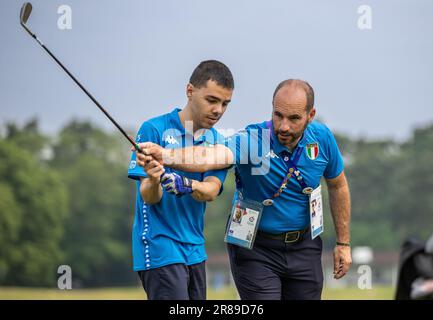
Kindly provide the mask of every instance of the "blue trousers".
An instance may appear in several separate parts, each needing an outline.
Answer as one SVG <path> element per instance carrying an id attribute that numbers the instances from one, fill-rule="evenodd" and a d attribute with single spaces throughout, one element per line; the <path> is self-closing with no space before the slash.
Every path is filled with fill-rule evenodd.
<path id="1" fill-rule="evenodd" d="M 205 261 L 194 265 L 176 264 L 169 265 L 158 268 L 138 272 L 141 282 L 149 300 L 206 300 L 206 282 Z"/>
<path id="2" fill-rule="evenodd" d="M 323 286 L 323 275 L 321 259 L 322 247 L 322 241 L 319 236 L 312 240 L 310 231 L 307 231 L 297 243 L 287 244 L 282 240 L 269 239 L 257 234 L 253 249 L 251 250 L 228 243 L 228 250 L 232 274 L 241 299 L 246 300 L 320 300 Z"/>

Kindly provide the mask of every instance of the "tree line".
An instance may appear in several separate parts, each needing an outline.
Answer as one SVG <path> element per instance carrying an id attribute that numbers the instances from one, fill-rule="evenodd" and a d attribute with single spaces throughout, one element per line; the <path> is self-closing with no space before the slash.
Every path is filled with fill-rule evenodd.
<path id="1" fill-rule="evenodd" d="M 69 265 L 72 269 L 75 286 L 104 286 L 129 285 L 136 282 L 136 277 L 131 268 L 131 230 L 134 213 L 135 183 L 127 178 L 127 170 L 129 163 L 129 146 L 119 134 L 105 131 L 87 121 L 72 121 L 63 127 L 56 136 L 47 136 L 38 129 L 38 122 L 34 119 L 21 126 L 11 123 L 5 124 L 0 139 L 0 285 L 56 287 L 59 265 Z M 433 176 L 431 172 L 433 168 L 433 125 L 415 129 L 407 141 L 353 139 L 343 134 L 335 134 L 344 157 L 352 202 L 352 225 L 351 230 L 353 246 L 370 246 L 375 250 L 398 250 L 403 240 L 410 236 L 426 239 L 433 231 Z M 224 191 L 216 201 L 208 204 L 205 233 L 208 253 L 225 252 L 223 237 L 235 186 L 232 171 L 224 184 Z M 323 236 L 325 249 L 332 249 L 335 237 L 329 206 L 325 207 L 325 232 Z M 326 184 L 323 183 L 325 203 L 327 204 Z"/>

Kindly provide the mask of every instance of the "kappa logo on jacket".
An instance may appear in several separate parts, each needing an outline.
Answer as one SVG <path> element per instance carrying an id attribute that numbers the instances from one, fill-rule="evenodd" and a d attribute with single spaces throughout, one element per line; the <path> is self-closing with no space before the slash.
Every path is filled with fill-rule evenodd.
<path id="1" fill-rule="evenodd" d="M 165 138 L 165 142 L 168 144 L 179 144 L 179 143 L 173 136 L 169 135 Z"/>
<path id="2" fill-rule="evenodd" d="M 265 158 L 270 158 L 268 157 L 275 158 L 279 158 L 278 155 L 275 154 L 273 150 L 270 150 L 265 156 Z"/>

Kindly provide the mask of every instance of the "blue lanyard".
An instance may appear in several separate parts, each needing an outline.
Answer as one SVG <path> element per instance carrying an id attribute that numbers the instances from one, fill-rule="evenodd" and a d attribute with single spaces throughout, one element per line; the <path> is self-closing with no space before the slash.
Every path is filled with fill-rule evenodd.
<path id="1" fill-rule="evenodd" d="M 307 185 L 301 174 L 300 170 L 297 168 L 297 164 L 299 161 L 303 148 L 298 146 L 294 152 L 293 161 L 289 156 L 288 152 L 283 152 L 283 156 L 284 156 L 283 160 L 285 165 L 286 165 L 287 171 L 283 180 L 280 185 L 279 189 L 274 193 L 273 197 L 274 199 L 280 195 L 286 187 L 286 186 L 290 179 L 294 176 L 300 185 L 302 189 L 302 193 L 306 194 L 310 194 L 313 190 L 313 188 L 307 186 Z M 272 130 L 272 122 L 267 120 L 266 125 L 268 129 Z M 270 141 L 271 139 L 271 145 L 273 142 L 273 137 L 271 131 Z"/>
<path id="2" fill-rule="evenodd" d="M 296 165 L 297 165 L 303 149 L 299 147 L 298 146 L 295 153 L 294 158 L 292 161 L 290 158 L 285 152 L 283 160 L 286 166 L 288 171 L 287 172 L 286 177 L 290 174 L 292 175 L 288 177 L 289 179 L 293 176 L 295 176 L 297 181 L 301 186 L 302 190 L 308 190 L 308 187 L 299 170 Z"/>
<path id="3" fill-rule="evenodd" d="M 302 189 L 302 193 L 306 194 L 310 194 L 313 190 L 313 188 L 307 186 L 307 185 L 301 174 L 299 169 L 297 168 L 297 164 L 302 154 L 303 148 L 297 147 L 293 154 L 293 161 L 289 156 L 288 152 L 284 152 L 283 156 L 283 160 L 286 167 L 287 171 L 277 191 L 272 196 L 263 201 L 268 203 L 265 205 L 271 205 L 274 199 L 281 195 L 290 179 L 294 176 L 300 185 Z M 242 190 L 242 183 L 239 172 L 237 168 L 235 168 L 235 175 L 236 189 L 240 191 Z M 272 130 L 272 125 L 271 121 L 266 121 L 266 128 Z M 270 141 L 273 142 L 272 135 L 271 131 Z"/>

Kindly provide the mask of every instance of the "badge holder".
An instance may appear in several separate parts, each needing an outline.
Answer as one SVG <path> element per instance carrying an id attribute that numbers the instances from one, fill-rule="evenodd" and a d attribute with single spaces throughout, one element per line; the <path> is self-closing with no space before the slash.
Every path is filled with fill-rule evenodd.
<path id="1" fill-rule="evenodd" d="M 224 239 L 225 242 L 247 248 L 252 250 L 255 239 L 263 208 L 262 204 L 253 200 L 243 199 L 238 199 L 233 206 L 229 221 L 228 222 L 226 232 Z"/>
<path id="2" fill-rule="evenodd" d="M 324 231 L 323 214 L 323 207 L 321 191 L 321 185 L 311 192 L 309 196 L 310 216 L 310 220 L 311 236 L 313 240 L 318 236 Z"/>

